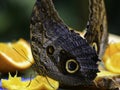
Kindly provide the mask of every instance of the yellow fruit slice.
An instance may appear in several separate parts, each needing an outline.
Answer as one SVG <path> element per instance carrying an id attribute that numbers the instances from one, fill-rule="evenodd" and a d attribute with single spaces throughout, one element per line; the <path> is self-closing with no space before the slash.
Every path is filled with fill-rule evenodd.
<path id="1" fill-rule="evenodd" d="M 103 61 L 106 68 L 107 69 L 112 72 L 117 73 L 119 73 L 120 75 L 120 43 L 116 43 L 114 44 L 110 44 L 106 50 L 105 55 L 103 57 Z"/>
<path id="2" fill-rule="evenodd" d="M 30 46 L 24 39 L 21 39 L 16 42 L 12 43 L 0 43 L 0 72 L 10 72 L 18 70 L 23 70 L 31 66 L 34 62 L 31 51 Z"/>
<path id="3" fill-rule="evenodd" d="M 119 43 L 115 43 L 109 44 L 105 52 L 105 56 L 106 55 L 110 56 L 116 53 L 120 52 L 120 41 Z"/>
<path id="4" fill-rule="evenodd" d="M 106 62 L 104 62 L 107 69 L 112 72 L 116 73 L 120 73 L 120 53 L 115 53 L 117 54 L 113 54 L 111 57 L 107 57 L 106 55 L 106 60 L 103 60 Z"/>
<path id="5" fill-rule="evenodd" d="M 17 76 L 16 74 L 13 78 L 9 73 L 9 77 L 8 80 L 2 79 L 1 81 L 2 83 L 2 87 L 8 90 L 57 90 L 59 86 L 59 85 L 58 81 L 56 81 L 48 77 L 38 76 L 36 76 L 33 80 L 29 81 L 23 81 L 22 82 L 21 77 L 17 77 Z"/>
<path id="6" fill-rule="evenodd" d="M 31 83 L 29 87 L 30 88 L 32 88 L 29 90 L 57 90 L 59 86 L 59 82 L 52 79 L 48 77 L 38 76 L 34 78 Z"/>

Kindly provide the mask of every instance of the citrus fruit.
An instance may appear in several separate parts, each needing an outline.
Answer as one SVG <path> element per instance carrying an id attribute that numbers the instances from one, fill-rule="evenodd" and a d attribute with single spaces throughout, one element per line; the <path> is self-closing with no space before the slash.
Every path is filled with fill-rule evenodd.
<path id="1" fill-rule="evenodd" d="M 115 44 L 110 44 L 107 49 L 106 48 L 105 55 L 103 57 L 103 61 L 106 68 L 107 69 L 112 72 L 116 73 L 120 73 L 120 43 L 113 43 Z"/>
<path id="2" fill-rule="evenodd" d="M 33 90 L 57 90 L 59 86 L 59 82 L 52 79 L 48 77 L 44 77 L 39 75 L 40 76 L 36 76 L 32 81 L 29 87 L 30 88 Z"/>
<path id="3" fill-rule="evenodd" d="M 18 70 L 23 70 L 31 66 L 34 62 L 31 51 L 30 46 L 27 41 L 23 40 L 25 39 L 21 39 L 16 42 L 10 43 L 0 43 L 0 61 L 1 59 L 0 64 L 0 72 L 4 72 L 2 73 L 8 72 L 12 72 Z"/>
<path id="4" fill-rule="evenodd" d="M 9 73 L 9 77 L 8 80 L 4 79 L 1 80 L 2 84 L 2 87 L 8 90 L 57 90 L 59 86 L 59 85 L 58 81 L 56 81 L 48 77 L 38 76 L 40 75 L 36 76 L 33 80 L 22 81 L 21 77 L 17 77 L 17 76 L 16 74 L 13 78 Z"/>
<path id="5" fill-rule="evenodd" d="M 110 56 L 116 53 L 120 52 L 120 41 L 119 43 L 115 43 L 109 44 L 105 52 L 105 56 L 106 55 Z"/>

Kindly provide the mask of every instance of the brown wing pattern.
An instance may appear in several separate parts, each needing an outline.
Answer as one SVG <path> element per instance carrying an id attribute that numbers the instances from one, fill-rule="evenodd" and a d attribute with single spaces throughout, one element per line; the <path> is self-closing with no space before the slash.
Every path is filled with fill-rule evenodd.
<path id="1" fill-rule="evenodd" d="M 99 58 L 101 58 L 104 53 L 104 51 L 106 47 L 108 39 L 107 23 L 106 16 L 106 12 L 104 2 L 104 0 L 89 0 L 89 11 L 90 11 L 88 24 L 87 27 L 87 31 L 85 35 L 85 37 L 90 45 L 94 47 L 95 48 L 96 48 L 98 55 L 99 53 Z"/>
<path id="2" fill-rule="evenodd" d="M 46 76 L 46 75 L 54 79 L 59 81 L 61 86 L 73 87 L 83 85 L 92 85 L 93 83 L 93 81 L 97 74 L 95 74 L 99 71 L 98 69 L 98 65 L 97 63 L 99 60 L 95 50 L 86 42 L 86 40 L 72 30 L 69 30 L 69 29 L 63 22 L 59 17 L 56 11 L 52 2 L 52 0 L 37 0 L 34 7 L 32 14 L 31 20 L 30 31 L 31 47 L 33 55 L 35 62 L 34 66 L 36 71 L 40 74 Z"/>

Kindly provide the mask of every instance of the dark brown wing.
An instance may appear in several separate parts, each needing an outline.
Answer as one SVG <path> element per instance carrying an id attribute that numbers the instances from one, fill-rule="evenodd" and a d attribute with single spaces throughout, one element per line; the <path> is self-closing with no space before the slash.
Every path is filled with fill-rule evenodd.
<path id="1" fill-rule="evenodd" d="M 93 81 L 97 74 L 96 74 L 98 71 L 98 65 L 96 64 L 99 60 L 95 50 L 87 43 L 85 39 L 84 39 L 78 34 L 73 31 L 70 31 L 68 28 L 59 17 L 56 11 L 52 2 L 52 0 L 37 0 L 33 10 L 32 15 L 30 29 L 31 47 L 33 55 L 35 62 L 34 66 L 36 71 L 39 73 L 37 74 L 45 75 L 43 76 L 47 75 L 52 78 L 59 81 L 60 82 L 60 86 L 68 86 L 70 87 L 82 85 L 89 85 L 93 84 Z"/>
<path id="2" fill-rule="evenodd" d="M 103 56 L 106 46 L 108 42 L 107 43 L 108 39 L 108 34 L 107 27 L 106 12 L 104 2 L 104 0 L 89 0 L 89 9 L 90 13 L 89 16 L 89 20 L 87 28 L 87 33 L 86 31 L 85 37 L 90 45 L 94 47 L 97 51 L 98 55 L 99 53 L 99 58 L 101 58 Z"/>

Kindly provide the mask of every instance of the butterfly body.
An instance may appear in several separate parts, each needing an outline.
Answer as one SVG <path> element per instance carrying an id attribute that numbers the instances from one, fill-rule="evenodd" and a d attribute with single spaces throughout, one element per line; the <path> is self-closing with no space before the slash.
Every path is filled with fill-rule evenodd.
<path id="1" fill-rule="evenodd" d="M 83 85 L 84 86 L 93 84 L 93 81 L 97 74 L 95 74 L 99 71 L 98 69 L 98 65 L 97 63 L 99 60 L 98 56 L 96 52 L 88 43 L 86 39 L 82 38 L 79 34 L 74 32 L 73 30 L 69 30 L 69 29 L 59 17 L 59 16 L 56 11 L 52 2 L 52 0 L 37 0 L 33 10 L 32 15 L 30 29 L 31 47 L 33 55 L 35 62 L 34 67 L 38 74 L 46 76 L 46 75 L 60 82 L 60 86 L 65 86 L 70 87 Z"/>

